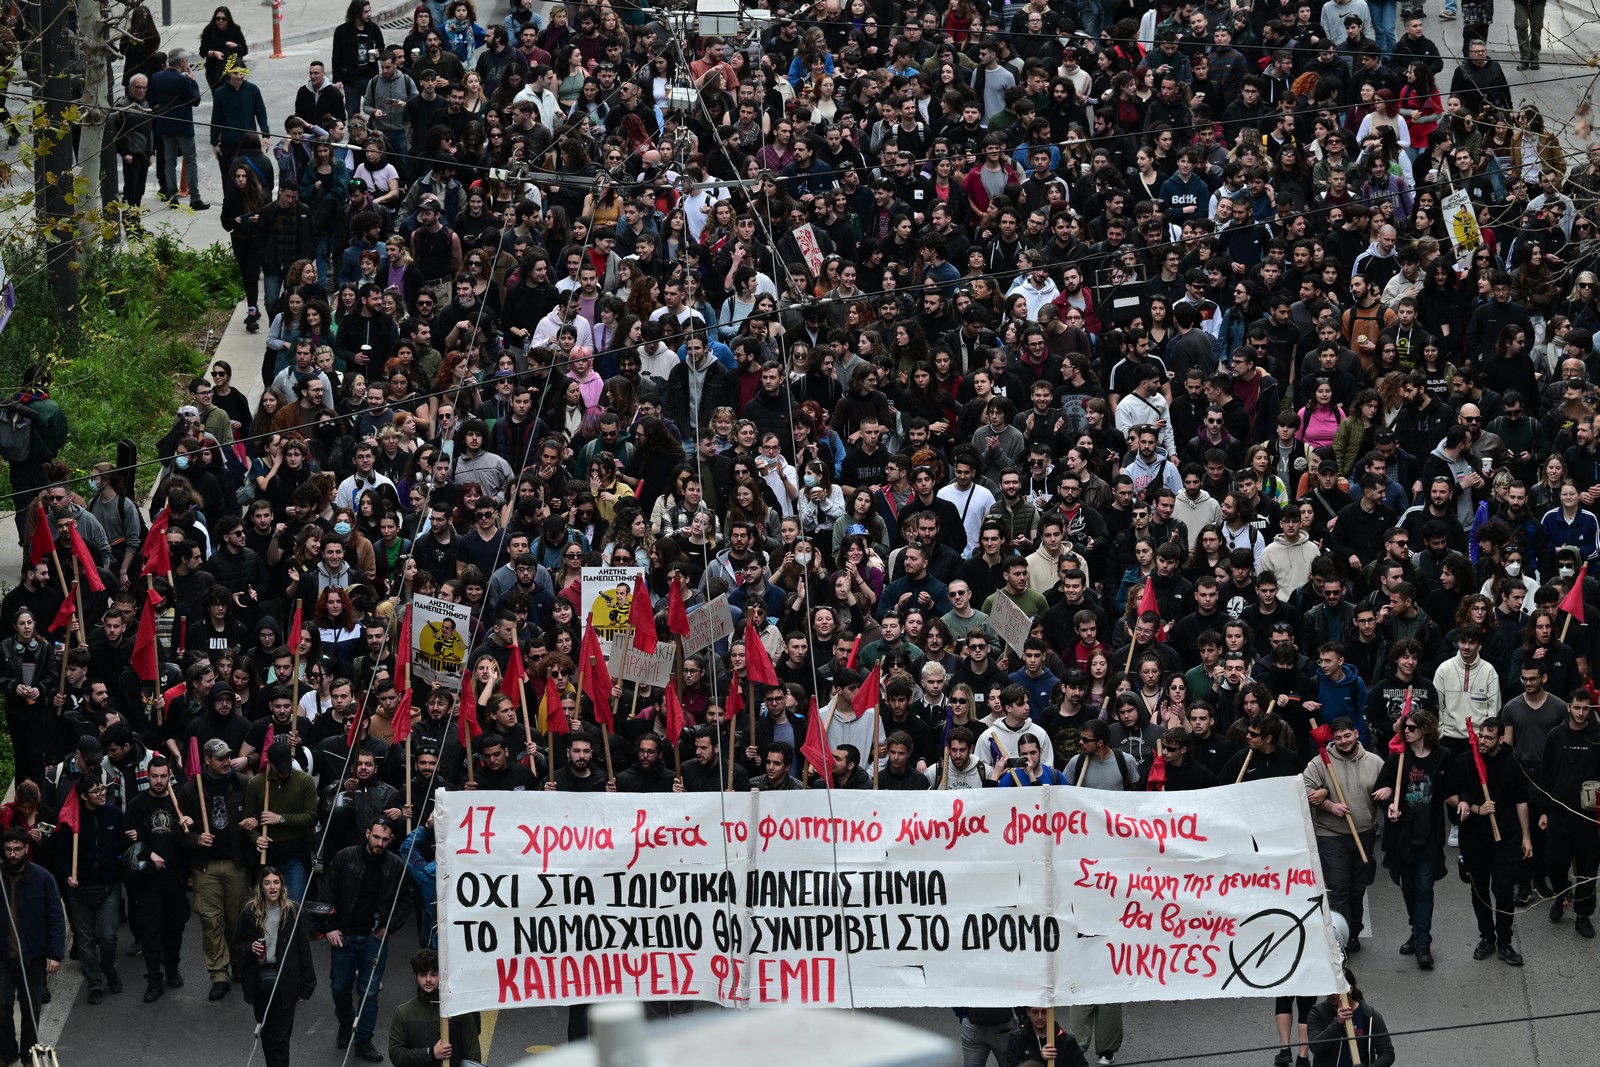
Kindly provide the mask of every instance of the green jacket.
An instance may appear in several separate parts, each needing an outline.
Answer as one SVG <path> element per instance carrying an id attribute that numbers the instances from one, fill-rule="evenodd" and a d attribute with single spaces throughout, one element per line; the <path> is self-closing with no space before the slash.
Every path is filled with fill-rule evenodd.
<path id="1" fill-rule="evenodd" d="M 417 996 L 399 1006 L 392 1016 L 389 1031 L 389 1058 L 394 1067 L 432 1067 L 435 1062 L 432 1053 L 433 1046 L 439 1039 L 439 1007 L 436 999 L 427 999 L 419 992 Z M 451 1065 L 457 1067 L 465 1060 L 481 1061 L 480 1042 L 481 1017 L 476 1012 L 453 1017 L 450 1023 Z"/>
<path id="2" fill-rule="evenodd" d="M 54 459 L 66 443 L 68 436 L 67 420 L 59 404 L 52 399 L 46 399 L 29 402 L 23 406 L 32 417 L 33 438 L 32 453 L 28 460 L 33 463 L 40 463 Z"/>
<path id="3" fill-rule="evenodd" d="M 302 854 L 313 833 L 317 819 L 317 796 L 315 783 L 309 774 L 294 768 L 286 782 L 273 781 L 270 810 L 284 817 L 284 822 L 264 828 L 271 842 L 268 859 L 278 855 L 296 856 Z M 264 807 L 266 773 L 252 776 L 245 787 L 244 818 L 259 818 Z M 261 835 L 263 827 L 245 832 L 249 843 L 253 848 Z"/>

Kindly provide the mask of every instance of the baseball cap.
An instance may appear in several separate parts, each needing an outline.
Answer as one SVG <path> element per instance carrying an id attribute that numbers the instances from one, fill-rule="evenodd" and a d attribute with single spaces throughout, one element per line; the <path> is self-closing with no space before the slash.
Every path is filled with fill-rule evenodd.
<path id="1" fill-rule="evenodd" d="M 231 747 L 223 740 L 219 738 L 206 742 L 203 748 L 203 754 L 208 757 L 229 757 L 232 753 Z"/>
<path id="2" fill-rule="evenodd" d="M 1382 429 L 1377 432 L 1375 439 L 1377 444 L 1387 444 L 1397 442 L 1398 438 L 1396 431 L 1389 429 Z"/>
<path id="3" fill-rule="evenodd" d="M 288 743 L 283 740 L 276 740 L 269 747 L 267 751 L 268 762 L 277 770 L 286 771 L 292 768 L 292 751 Z"/>
<path id="4" fill-rule="evenodd" d="M 77 744 L 77 751 L 86 763 L 94 764 L 100 762 L 105 756 L 104 748 L 96 736 L 86 734 L 80 737 Z"/>
<path id="5" fill-rule="evenodd" d="M 1318 474 L 1338 474 L 1338 467 L 1336 463 L 1328 460 L 1324 460 L 1318 466 Z"/>

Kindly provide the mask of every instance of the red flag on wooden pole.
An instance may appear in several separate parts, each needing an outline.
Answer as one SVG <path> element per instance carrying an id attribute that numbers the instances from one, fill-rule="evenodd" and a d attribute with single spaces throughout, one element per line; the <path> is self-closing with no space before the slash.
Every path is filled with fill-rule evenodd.
<path id="1" fill-rule="evenodd" d="M 477 698 L 472 686 L 472 678 L 470 672 L 463 677 L 458 720 L 458 736 L 463 748 L 471 759 L 473 740 L 483 732 L 478 719 L 477 708 Z"/>
<path id="2" fill-rule="evenodd" d="M 642 574 L 636 575 L 633 594 L 630 599 L 629 624 L 633 629 L 632 640 L 633 647 L 648 655 L 652 655 L 656 652 L 658 641 L 652 602 Z"/>
<path id="3" fill-rule="evenodd" d="M 813 696 L 810 702 L 811 724 L 800 750 L 807 763 L 823 778 L 826 788 L 830 789 L 834 787 L 832 771 L 832 756 L 831 747 L 828 743 L 826 725 Z"/>
<path id="4" fill-rule="evenodd" d="M 297 601 L 288 636 L 287 649 L 292 654 L 297 654 L 302 638 L 303 630 L 303 601 Z"/>
<path id="5" fill-rule="evenodd" d="M 77 592 L 77 585 L 74 581 L 68 595 L 49 626 L 49 630 L 53 632 L 69 625 L 76 613 L 75 605 Z"/>
<path id="6" fill-rule="evenodd" d="M 877 706 L 881 697 L 881 668 L 876 663 L 852 698 L 851 702 L 853 708 L 858 715 L 863 714 L 869 709 Z"/>
<path id="7" fill-rule="evenodd" d="M 154 684 L 159 681 L 160 669 L 155 617 L 155 608 L 161 598 L 152 593 L 146 597 L 141 613 L 131 664 L 136 676 L 143 682 Z"/>
<path id="8" fill-rule="evenodd" d="M 170 556 L 170 546 L 167 536 L 169 525 L 169 513 L 166 507 L 161 512 L 151 524 L 141 546 L 140 555 L 144 565 L 144 573 L 152 575 L 169 573 L 173 569 Z"/>
<path id="9" fill-rule="evenodd" d="M 691 633 L 685 603 L 678 581 L 669 580 L 667 624 L 670 634 L 687 637 Z"/>
<path id="10" fill-rule="evenodd" d="M 41 502 L 30 540 L 28 562 L 30 568 L 52 555 L 56 548 L 54 539 L 55 527 L 48 510 L 44 507 L 42 495 Z"/>
<path id="11" fill-rule="evenodd" d="M 583 680 L 583 691 L 589 695 L 595 712 L 596 721 L 601 723 L 609 730 L 616 730 L 611 704 L 611 692 L 613 683 L 605 656 L 599 644 L 598 637 L 593 627 L 586 625 L 582 643 L 579 670 Z"/>
<path id="12" fill-rule="evenodd" d="M 1585 622 L 1585 607 L 1582 592 L 1588 564 L 1584 563 L 1573 580 L 1572 586 L 1557 606 L 1559 610 L 1565 612 L 1581 624 Z"/>
<path id="13" fill-rule="evenodd" d="M 99 573 L 99 567 L 92 554 L 74 524 L 69 528 L 72 554 L 79 564 L 83 579 L 93 592 L 103 592 L 105 587 Z"/>

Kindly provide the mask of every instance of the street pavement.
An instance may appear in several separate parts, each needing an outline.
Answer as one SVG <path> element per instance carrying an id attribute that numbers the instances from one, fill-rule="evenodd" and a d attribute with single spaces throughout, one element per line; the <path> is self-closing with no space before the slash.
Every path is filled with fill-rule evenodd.
<path id="1" fill-rule="evenodd" d="M 1395 951 L 1408 934 L 1399 893 L 1382 871 L 1369 895 L 1370 914 L 1363 952 L 1352 961 L 1359 983 L 1393 1030 L 1441 1028 L 1594 1009 L 1597 943 L 1577 938 L 1570 920 L 1552 927 L 1541 904 L 1519 917 L 1517 942 L 1528 963 L 1523 969 L 1470 958 L 1477 939 L 1466 885 L 1453 875 L 1439 884 L 1435 931 L 1436 971 L 1425 973 Z M 119 962 L 128 990 L 98 1006 L 86 1005 L 77 965 L 68 962 L 53 982 L 54 1002 L 43 1013 L 42 1030 L 66 1066 L 158 1062 L 174 1067 L 247 1067 L 260 1062 L 250 1011 L 236 992 L 221 1004 L 207 1002 L 197 920 L 189 928 L 183 970 L 189 984 L 150 1006 L 140 1003 L 142 960 L 124 956 Z M 1126 1011 L 1127 1033 L 1118 1064 L 1161 1061 L 1266 1067 L 1273 1051 L 1237 1052 L 1276 1044 L 1270 1000 L 1228 1000 L 1130 1005 Z M 1517 1063 L 1538 1067 L 1595 1062 L 1592 1019 L 1583 1015 L 1397 1037 L 1398 1063 L 1406 1065 Z M 1491 33 L 1491 52 L 1507 69 L 1517 103 L 1536 103 L 1552 129 L 1567 131 L 1569 118 L 1595 76 L 1586 61 L 1600 42 L 1593 6 L 1553 3 L 1548 6 L 1543 70 L 1516 73 L 1510 5 L 1505 4 Z M 285 58 L 270 59 L 270 7 L 253 2 L 233 8 L 252 46 L 250 64 L 275 125 L 289 112 L 309 59 L 328 58 L 327 43 L 344 7 L 336 0 L 293 0 L 284 7 Z M 523 1009 L 492 1014 L 484 1023 L 484 1059 L 497 1066 L 566 1042 L 566 1009 Z M 318 992 L 298 1013 L 293 1062 L 335 1064 L 351 1060 L 333 1046 L 335 1025 L 327 989 L 326 948 L 317 945 Z M 214 352 L 234 365 L 238 382 L 257 394 L 261 336 L 244 333 L 241 304 Z M 152 222 L 199 246 L 225 240 L 216 209 L 201 214 L 159 206 L 151 186 Z M 414 929 L 397 934 L 381 1004 L 379 1048 L 391 1010 L 412 994 L 406 958 L 416 943 Z M 174 25 L 163 28 L 164 41 L 191 46 L 212 9 L 210 4 L 174 0 Z M 959 1028 L 947 1009 L 883 1011 L 884 1015 L 954 1038 Z M 1459 49 L 1461 25 L 1428 18 L 1428 33 L 1446 54 Z M 220 182 L 216 164 L 202 157 L 199 179 L 204 199 L 220 204 Z M 13 582 L 22 565 L 18 547 L 0 538 L 0 575 Z M 1582 146 L 1565 131 L 1562 140 L 1570 152 Z M 382 22 L 396 9 L 375 3 Z M 1448 62 L 1440 85 L 1446 89 L 1454 63 Z M 209 117 L 209 93 L 198 119 Z M 121 953 L 130 946 L 124 929 Z"/>

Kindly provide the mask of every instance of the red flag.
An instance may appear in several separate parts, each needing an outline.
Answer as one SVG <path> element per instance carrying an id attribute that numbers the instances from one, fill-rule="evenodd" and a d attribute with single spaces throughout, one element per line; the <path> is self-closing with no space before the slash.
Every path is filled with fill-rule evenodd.
<path id="1" fill-rule="evenodd" d="M 463 748 L 471 759 L 473 739 L 483 732 L 477 716 L 477 699 L 472 684 L 473 680 L 470 672 L 463 678 L 458 721 L 458 735 Z"/>
<path id="2" fill-rule="evenodd" d="M 672 745 L 676 745 L 682 737 L 686 724 L 684 711 L 675 686 L 670 685 L 666 687 L 664 702 L 664 728 L 666 740 Z"/>
<path id="3" fill-rule="evenodd" d="M 71 547 L 73 555 L 77 561 L 83 578 L 87 582 L 90 589 L 95 592 L 103 592 L 105 587 L 100 577 L 98 564 L 74 524 L 70 528 Z"/>
<path id="4" fill-rule="evenodd" d="M 296 653 L 302 640 L 303 624 L 303 601 L 297 601 L 289 632 L 287 647 L 291 654 Z"/>
<path id="5" fill-rule="evenodd" d="M 1558 605 L 1559 610 L 1567 613 L 1580 624 L 1585 623 L 1584 603 L 1582 591 L 1588 564 L 1584 563 L 1573 580 L 1572 586 Z"/>
<path id="6" fill-rule="evenodd" d="M 411 717 L 413 709 L 412 702 L 412 695 L 410 689 L 406 689 L 403 693 L 391 723 L 392 744 L 403 745 L 410 735 L 412 727 Z"/>
<path id="7" fill-rule="evenodd" d="M 669 633 L 679 636 L 689 636 L 690 628 L 685 604 L 679 583 L 674 580 L 669 582 L 667 622 Z"/>
<path id="8" fill-rule="evenodd" d="M 80 831 L 81 824 L 79 800 L 75 786 L 75 782 L 71 779 L 66 779 L 68 787 L 62 801 L 58 816 L 58 825 L 69 828 L 76 833 Z"/>
<path id="9" fill-rule="evenodd" d="M 881 684 L 881 670 L 879 664 L 874 666 L 854 695 L 851 702 L 855 712 L 859 715 L 874 707 L 880 702 Z"/>
<path id="10" fill-rule="evenodd" d="M 1167 779 L 1167 767 L 1162 750 L 1158 747 L 1155 756 L 1148 773 L 1147 784 L 1147 791 L 1164 791 Z"/>
<path id="11" fill-rule="evenodd" d="M 1481 753 L 1479 738 L 1473 726 L 1472 717 L 1467 717 L 1466 722 L 1466 731 L 1480 784 L 1487 785 L 1487 768 Z"/>
<path id="12" fill-rule="evenodd" d="M 363 721 L 363 714 L 362 710 L 355 710 L 351 716 L 345 731 L 345 737 L 347 750 L 354 749 Z"/>
<path id="13" fill-rule="evenodd" d="M 1310 730 L 1310 736 L 1316 743 L 1322 760 L 1326 764 L 1331 766 L 1331 759 L 1326 746 L 1331 742 L 1333 733 L 1332 726 L 1328 724 L 1320 724 Z"/>
<path id="14" fill-rule="evenodd" d="M 1147 578 L 1144 583 L 1139 605 L 1135 620 L 1146 612 L 1156 613 L 1159 619 L 1159 611 L 1153 586 L 1153 582 Z M 1158 621 L 1156 629 L 1156 641 L 1160 643 L 1166 643 L 1166 634 L 1164 629 Z"/>
<path id="15" fill-rule="evenodd" d="M 151 524 L 142 543 L 140 555 L 144 565 L 143 569 L 146 574 L 165 574 L 172 570 L 170 547 L 167 536 L 169 525 L 169 510 L 164 508 Z"/>
<path id="16" fill-rule="evenodd" d="M 1401 716 L 1394 726 L 1394 732 L 1389 744 L 1389 752 L 1398 755 L 1406 752 L 1406 744 L 1403 737 L 1405 723 L 1411 711 L 1412 703 L 1412 689 L 1407 687 Z"/>
<path id="17" fill-rule="evenodd" d="M 69 625 L 76 612 L 75 606 L 77 589 L 77 585 L 74 581 L 68 594 L 49 627 L 50 632 L 57 631 Z"/>
<path id="18" fill-rule="evenodd" d="M 629 625 L 633 628 L 632 643 L 633 647 L 651 656 L 656 652 L 658 640 L 652 603 L 642 572 L 636 576 L 633 594 L 630 600 Z"/>
<path id="19" fill-rule="evenodd" d="M 408 604 L 403 615 L 398 642 L 395 649 L 395 660 L 394 679 L 402 686 L 410 686 L 407 674 L 411 659 L 411 609 Z"/>
<path id="20" fill-rule="evenodd" d="M 547 679 L 545 690 L 545 699 L 544 714 L 541 718 L 542 732 L 564 735 L 570 733 L 570 723 L 563 709 L 562 700 L 563 687 L 552 676 Z"/>
<path id="21" fill-rule="evenodd" d="M 160 670 L 155 609 L 161 598 L 152 592 L 146 598 L 141 612 L 131 664 L 137 676 L 142 682 L 154 684 L 158 682 Z"/>
<path id="22" fill-rule="evenodd" d="M 752 623 L 747 618 L 745 632 L 746 664 L 746 675 L 749 681 L 771 686 L 779 684 L 771 659 Z"/>
<path id="23" fill-rule="evenodd" d="M 594 709 L 596 721 L 614 731 L 615 726 L 611 705 L 611 691 L 613 684 L 605 656 L 600 647 L 598 638 L 592 626 L 586 626 L 582 643 L 580 674 L 583 680 L 583 691 L 589 695 Z"/>
<path id="24" fill-rule="evenodd" d="M 737 684 L 731 684 L 727 698 L 723 703 L 725 719 L 734 719 L 744 710 L 744 703 L 741 691 Z"/>
<path id="25" fill-rule="evenodd" d="M 817 703 L 814 697 L 810 700 L 811 726 L 799 751 L 807 763 L 822 777 L 827 789 L 834 788 L 832 770 L 832 752 L 828 743 L 826 725 L 818 709 Z"/>
<path id="26" fill-rule="evenodd" d="M 506 671 L 501 684 L 501 692 L 510 699 L 514 707 L 521 708 L 521 693 L 528 676 L 526 670 L 521 650 L 517 645 L 513 644 L 510 649 Z"/>
<path id="27" fill-rule="evenodd" d="M 188 773 L 190 777 L 198 777 L 203 771 L 203 765 L 201 761 L 199 742 L 196 736 L 191 735 L 188 740 L 187 756 L 188 764 Z"/>
<path id="28" fill-rule="evenodd" d="M 55 528 L 54 521 L 40 496 L 40 504 L 31 538 L 29 547 L 28 564 L 30 568 L 52 555 L 56 548 L 54 538 Z"/>
<path id="29" fill-rule="evenodd" d="M 861 635 L 857 635 L 853 641 L 849 655 L 847 659 L 847 668 L 855 669 L 858 655 L 862 639 Z"/>

